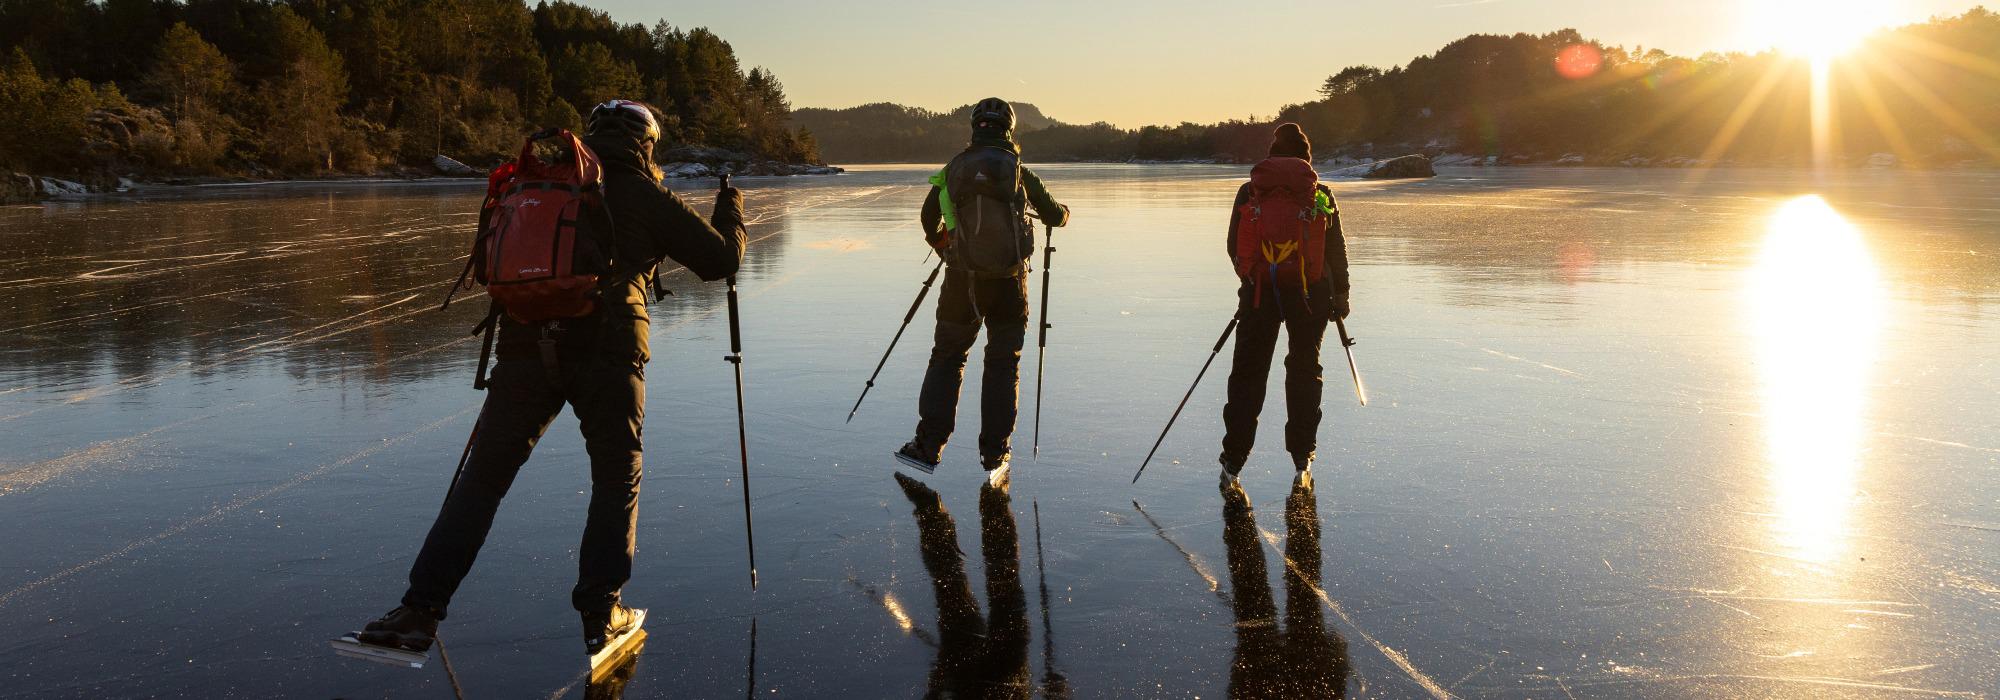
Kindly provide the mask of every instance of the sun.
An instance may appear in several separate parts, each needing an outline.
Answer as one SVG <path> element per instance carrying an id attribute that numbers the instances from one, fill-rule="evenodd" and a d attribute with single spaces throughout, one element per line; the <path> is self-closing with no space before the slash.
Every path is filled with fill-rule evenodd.
<path id="1" fill-rule="evenodd" d="M 1892 23 L 1896 2 L 1892 0 L 1750 0 L 1744 4 L 1747 9 L 1743 31 L 1755 46 L 1770 46 L 1824 64 L 1854 49 L 1872 33 Z"/>

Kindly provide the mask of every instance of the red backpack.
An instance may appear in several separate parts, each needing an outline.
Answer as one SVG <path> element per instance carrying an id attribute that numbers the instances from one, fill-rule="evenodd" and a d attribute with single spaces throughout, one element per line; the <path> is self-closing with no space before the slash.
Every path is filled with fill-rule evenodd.
<path id="1" fill-rule="evenodd" d="M 604 217 L 603 174 L 598 158 L 571 132 L 559 129 L 534 133 L 527 140 L 517 161 L 499 169 L 489 181 L 488 195 L 482 210 L 483 225 L 473 253 L 475 277 L 505 313 L 523 324 L 586 316 L 596 310 L 598 277 L 609 269 L 609 259 L 598 242 Z M 538 149 L 552 154 L 549 162 L 537 156 Z"/>
<path id="2" fill-rule="evenodd" d="M 484 387 L 485 366 L 497 317 L 502 312 L 520 323 L 535 324 L 590 315 L 597 308 L 600 276 L 612 269 L 606 241 L 611 231 L 608 210 L 605 206 L 602 167 L 596 155 L 574 134 L 564 129 L 548 129 L 529 135 L 517 160 L 496 168 L 490 176 L 471 256 L 452 291 L 465 288 L 468 276 L 487 288 L 494 309 L 473 332 L 487 334 L 475 387 Z"/>
<path id="3" fill-rule="evenodd" d="M 1260 303 L 1264 287 L 1269 285 L 1302 290 L 1310 283 L 1325 278 L 1325 231 L 1333 211 L 1331 198 L 1320 195 L 1316 170 L 1309 161 L 1288 157 L 1270 157 L 1257 164 L 1252 171 L 1247 200 L 1238 209 L 1235 258 L 1240 278 L 1252 282 L 1257 290 L 1256 303 Z"/>

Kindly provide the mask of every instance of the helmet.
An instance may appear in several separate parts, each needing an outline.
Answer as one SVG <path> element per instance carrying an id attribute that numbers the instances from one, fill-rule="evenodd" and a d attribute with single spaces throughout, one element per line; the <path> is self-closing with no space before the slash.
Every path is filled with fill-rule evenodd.
<path id="1" fill-rule="evenodd" d="M 1010 104 L 1004 100 L 996 97 L 991 97 L 980 101 L 971 109 L 971 124 L 974 129 L 996 129 L 1011 131 L 1015 128 L 1015 113 Z"/>
<path id="2" fill-rule="evenodd" d="M 586 120 L 587 133 L 593 135 L 612 133 L 628 135 L 642 142 L 656 142 L 660 137 L 661 131 L 650 107 L 642 102 L 620 99 L 612 99 L 594 107 Z"/>

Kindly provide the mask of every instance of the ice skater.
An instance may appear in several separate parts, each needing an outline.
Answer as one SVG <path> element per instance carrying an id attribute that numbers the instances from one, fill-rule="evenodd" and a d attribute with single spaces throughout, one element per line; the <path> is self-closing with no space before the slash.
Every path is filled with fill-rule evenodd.
<path id="1" fill-rule="evenodd" d="M 575 255 L 557 255 L 559 266 L 600 254 L 605 260 L 570 308 L 548 321 L 550 300 L 502 302 L 497 357 L 485 402 L 460 472 L 412 567 L 400 606 L 367 625 L 352 641 L 382 649 L 428 652 L 454 593 L 471 568 L 492 525 L 501 500 L 534 447 L 566 403 L 573 409 L 586 442 L 592 486 L 572 603 L 581 616 L 586 652 L 596 659 L 609 643 L 631 636 L 644 617 L 621 601 L 620 592 L 632 574 L 640 483 L 649 323 L 645 294 L 663 257 L 678 262 L 705 281 L 723 280 L 739 270 L 746 244 L 740 193 L 726 186 L 719 192 L 713 214 L 706 220 L 663 186 L 651 152 L 661 133 L 652 109 L 639 102 L 612 99 L 591 110 L 581 151 L 560 143 L 545 172 L 577 173 L 562 169 L 572 162 L 584 185 L 571 191 L 526 181 L 544 166 L 521 165 L 512 186 L 498 175 L 482 220 L 482 242 L 492 221 L 509 220 L 507 232 L 475 255 L 510 256 L 504 241 L 528 236 L 539 219 L 526 211 L 568 193 L 585 197 L 580 207 L 549 213 L 544 223 L 569 235 L 553 239 L 574 246 Z M 495 299 L 561 293 L 549 279 L 540 291 L 503 290 L 489 271 L 482 276 Z M 600 172 L 609 221 L 590 227 L 594 177 Z"/>
<path id="2" fill-rule="evenodd" d="M 1223 484 L 1236 481 L 1252 450 L 1280 326 L 1285 329 L 1289 340 L 1285 364 L 1286 425 L 1285 440 L 1299 483 L 1310 484 L 1320 422 L 1323 382 L 1320 349 L 1330 323 L 1348 317 L 1350 288 L 1347 257 L 1338 209 L 1329 188 L 1319 181 L 1312 163 L 1311 144 L 1298 125 L 1286 122 L 1276 129 L 1268 157 L 1253 168 L 1250 181 L 1239 188 L 1234 201 L 1226 249 L 1239 280 L 1236 341 L 1223 416 L 1225 429 L 1220 458 Z"/>
<path id="3" fill-rule="evenodd" d="M 971 113 L 972 136 L 968 147 L 929 180 L 933 186 L 920 214 L 927 241 L 946 262 L 947 270 L 939 296 L 934 346 L 920 393 L 915 437 L 896 452 L 897 459 L 928 474 L 934 471 L 954 430 L 957 405 L 969 352 L 983 324 L 987 333 L 981 396 L 980 461 L 990 484 L 1005 484 L 1011 460 L 1011 439 L 1018 412 L 1019 366 L 1029 318 L 1028 261 L 1034 249 L 1033 227 L 1027 216 L 1030 209 L 1049 227 L 1066 226 L 1070 210 L 1052 198 L 1036 174 L 1021 164 L 1020 149 L 1012 137 L 1016 114 L 1010 104 L 996 97 L 977 102 Z"/>

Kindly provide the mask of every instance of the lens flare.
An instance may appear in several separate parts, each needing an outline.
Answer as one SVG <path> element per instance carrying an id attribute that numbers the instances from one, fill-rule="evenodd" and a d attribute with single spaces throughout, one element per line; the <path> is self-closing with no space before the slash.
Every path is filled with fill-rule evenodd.
<path id="1" fill-rule="evenodd" d="M 1556 57 L 1555 64 L 1558 74 L 1567 79 L 1578 80 L 1593 76 L 1602 68 L 1603 56 L 1600 50 L 1589 44 L 1575 44 L 1562 49 Z"/>

